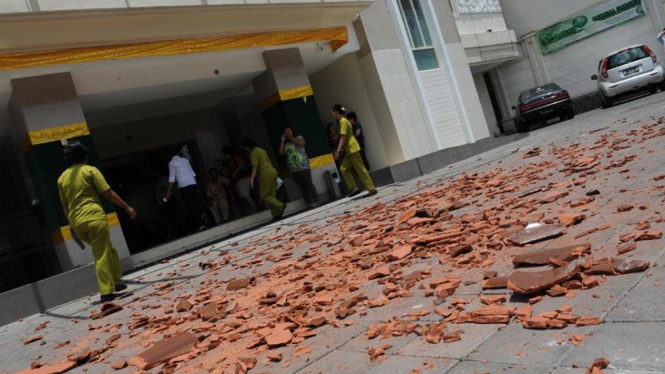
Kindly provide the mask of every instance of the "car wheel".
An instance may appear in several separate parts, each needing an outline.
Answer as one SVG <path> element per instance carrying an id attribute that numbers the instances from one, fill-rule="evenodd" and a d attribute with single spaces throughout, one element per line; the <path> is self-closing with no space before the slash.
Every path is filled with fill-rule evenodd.
<path id="1" fill-rule="evenodd" d="M 606 109 L 607 108 L 609 108 L 613 106 L 613 99 L 609 97 L 608 97 L 601 93 L 601 99 L 602 107 Z"/>
<path id="2" fill-rule="evenodd" d="M 572 108 L 567 111 L 567 115 L 568 119 L 573 119 L 575 118 L 575 114 L 574 109 L 573 110 Z"/>
<path id="3" fill-rule="evenodd" d="M 568 120 L 568 116 L 565 114 L 563 114 L 559 116 L 559 118 L 560 122 L 564 122 L 564 121 Z"/>
<path id="4" fill-rule="evenodd" d="M 652 94 L 656 94 L 658 91 L 658 86 L 656 85 L 650 85 L 649 88 L 650 93 Z"/>

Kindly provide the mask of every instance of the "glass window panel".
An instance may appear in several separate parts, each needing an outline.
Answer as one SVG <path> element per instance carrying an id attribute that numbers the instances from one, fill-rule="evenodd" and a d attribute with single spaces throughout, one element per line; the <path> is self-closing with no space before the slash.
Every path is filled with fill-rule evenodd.
<path id="1" fill-rule="evenodd" d="M 417 17 L 410 0 L 400 0 L 401 7 L 404 17 L 406 25 L 411 36 L 412 46 L 414 48 L 421 48 L 425 46 L 424 44 L 423 37 L 421 34 Z"/>
<path id="2" fill-rule="evenodd" d="M 419 0 L 413 0 L 414 10 L 420 25 L 420 29 L 424 38 L 425 46 L 432 46 L 432 41 L 426 21 L 424 13 Z"/>
<path id="3" fill-rule="evenodd" d="M 439 68 L 438 60 L 435 51 L 432 47 L 428 49 L 422 49 L 413 51 L 417 66 L 419 71 L 430 70 Z"/>

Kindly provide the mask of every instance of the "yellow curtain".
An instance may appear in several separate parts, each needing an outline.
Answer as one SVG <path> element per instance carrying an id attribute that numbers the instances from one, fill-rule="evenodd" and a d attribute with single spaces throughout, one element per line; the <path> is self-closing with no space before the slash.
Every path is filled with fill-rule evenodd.
<path id="1" fill-rule="evenodd" d="M 136 44 L 99 46 L 27 52 L 0 54 L 0 70 L 11 70 L 45 66 L 130 58 L 151 57 L 230 50 L 277 46 L 319 41 L 332 41 L 331 46 L 335 51 L 348 42 L 349 38 L 347 27 L 297 31 L 275 32 L 209 38 L 149 42 Z"/>

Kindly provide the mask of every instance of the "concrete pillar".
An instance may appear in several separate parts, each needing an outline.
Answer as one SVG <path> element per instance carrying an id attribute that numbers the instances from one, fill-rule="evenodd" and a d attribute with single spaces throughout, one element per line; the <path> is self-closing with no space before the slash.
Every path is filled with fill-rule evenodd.
<path id="1" fill-rule="evenodd" d="M 288 125 L 292 126 L 296 133 L 304 137 L 307 143 L 306 150 L 310 160 L 313 181 L 320 195 L 324 194 L 327 189 L 323 173 L 328 170 L 335 171 L 336 167 L 334 160 L 316 102 L 315 98 L 300 51 L 296 48 L 265 51 L 263 55 L 267 70 L 255 79 L 252 83 L 259 101 L 259 106 L 263 116 L 272 147 L 276 153 L 279 148 L 284 127 Z M 280 169 L 286 169 L 285 158 L 279 157 Z"/>
<path id="2" fill-rule="evenodd" d="M 61 267 L 65 271 L 95 262 L 91 250 L 82 251 L 71 238 L 71 234 L 61 207 L 57 185 L 57 179 L 68 166 L 62 156 L 63 152 L 62 142 L 68 139 L 75 139 L 86 145 L 90 152 L 89 163 L 97 167 L 100 165 L 95 146 L 89 132 L 70 72 L 46 75 L 11 80 L 13 96 L 10 102 L 17 123 L 24 127 L 27 134 L 23 149 L 30 174 L 48 230 L 52 233 L 52 238 Z M 121 259 L 124 270 L 132 267 L 131 257 L 114 208 L 109 203 L 105 207 L 111 227 L 111 237 Z"/>

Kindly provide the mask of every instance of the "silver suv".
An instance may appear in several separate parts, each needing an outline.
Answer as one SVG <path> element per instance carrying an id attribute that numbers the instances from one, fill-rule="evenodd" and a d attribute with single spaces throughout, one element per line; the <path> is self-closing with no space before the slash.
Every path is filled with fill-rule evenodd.
<path id="1" fill-rule="evenodd" d="M 653 93 L 657 92 L 659 86 L 662 86 L 665 80 L 665 70 L 658 60 L 657 56 L 645 45 L 637 45 L 612 53 L 600 60 L 598 67 L 598 74 L 590 78 L 598 81 L 598 90 L 601 97 L 603 107 L 606 108 L 610 107 L 614 104 L 614 100 L 619 96 L 643 89 L 648 89 Z"/>

